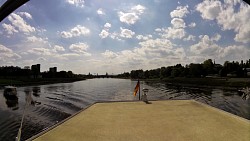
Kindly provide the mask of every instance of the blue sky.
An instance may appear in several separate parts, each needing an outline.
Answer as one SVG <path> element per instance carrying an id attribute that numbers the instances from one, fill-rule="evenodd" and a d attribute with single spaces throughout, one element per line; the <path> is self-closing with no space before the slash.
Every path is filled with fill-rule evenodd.
<path id="1" fill-rule="evenodd" d="M 216 62 L 222 64 L 227 60 L 231 61 L 236 60 L 246 60 L 250 58 L 250 6 L 240 0 L 226 0 L 222 1 L 212 0 L 203 0 L 194 1 L 184 0 L 180 1 L 166 0 L 56 0 L 31 0 L 19 8 L 0 23 L 0 66 L 11 65 L 23 67 L 39 63 L 43 72 L 52 67 L 58 67 L 58 70 L 71 70 L 76 73 L 88 74 L 89 72 L 94 73 L 105 74 L 106 72 L 115 74 L 136 69 L 152 69 L 164 66 L 174 65 L 178 63 L 183 65 L 191 63 L 201 63 L 206 59 L 215 59 Z M 7 0 L 0 0 L 1 5 Z"/>

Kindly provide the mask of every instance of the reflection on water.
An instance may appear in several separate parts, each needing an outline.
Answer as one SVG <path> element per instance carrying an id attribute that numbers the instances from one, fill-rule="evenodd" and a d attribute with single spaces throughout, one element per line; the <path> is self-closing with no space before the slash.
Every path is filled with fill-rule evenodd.
<path id="1" fill-rule="evenodd" d="M 33 94 L 35 97 L 39 97 L 40 95 L 40 91 L 41 93 L 40 87 L 34 87 L 32 88 Z"/>
<path id="2" fill-rule="evenodd" d="M 151 91 L 148 95 L 149 99 L 193 99 L 220 109 L 245 118 L 250 120 L 250 101 L 248 100 L 243 100 L 241 96 L 242 95 L 239 91 L 235 90 L 225 90 L 216 88 L 203 88 L 191 87 L 175 86 L 161 83 L 149 82 L 148 81 L 147 85 Z"/>
<path id="3" fill-rule="evenodd" d="M 17 88 L 17 98 L 15 101 L 11 101 L 6 98 L 0 98 L 0 140 L 14 140 L 19 127 L 23 110 L 26 102 L 30 104 L 26 111 L 23 128 L 22 139 L 26 139 L 36 134 L 53 125 L 95 102 L 100 101 L 110 101 L 133 100 L 137 100 L 138 98 L 133 96 L 133 90 L 136 84 L 136 81 L 125 80 L 121 79 L 93 79 L 89 80 L 70 83 L 66 83 L 46 85 L 25 87 Z M 146 83 L 142 83 L 142 88 L 147 88 L 149 91 L 147 96 L 149 100 L 170 99 L 193 99 L 227 111 L 245 118 L 250 119 L 249 111 L 250 111 L 249 101 L 242 100 L 239 92 L 235 91 L 228 91 L 220 89 L 202 88 L 197 88 L 168 85 L 163 83 L 153 82 L 148 82 Z M 4 90 L 0 90 L 1 94 Z"/>
<path id="4" fill-rule="evenodd" d="M 38 105 L 42 104 L 40 103 L 42 102 L 35 101 L 32 96 L 32 93 L 35 97 L 39 97 L 41 95 L 38 94 L 38 90 L 40 90 L 40 88 L 38 89 L 37 87 L 33 87 L 32 90 L 30 88 L 26 88 L 24 89 L 25 97 L 26 104 L 33 105 L 33 106 Z"/>
<path id="5" fill-rule="evenodd" d="M 18 105 L 18 98 L 14 99 L 9 99 L 5 97 L 6 99 L 6 103 L 7 107 L 12 109 L 13 110 L 17 110 L 19 108 Z"/>
<path id="6" fill-rule="evenodd" d="M 17 110 L 19 108 L 18 105 L 18 97 L 17 96 L 13 94 L 13 95 L 6 94 L 6 91 L 4 91 L 3 95 L 6 101 L 5 104 L 6 102 L 7 107 L 13 110 Z"/>

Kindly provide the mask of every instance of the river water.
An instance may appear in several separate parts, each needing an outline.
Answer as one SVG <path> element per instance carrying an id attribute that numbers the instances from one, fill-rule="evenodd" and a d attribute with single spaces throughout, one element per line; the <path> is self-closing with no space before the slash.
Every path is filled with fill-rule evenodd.
<path id="1" fill-rule="evenodd" d="M 113 101 L 136 100 L 139 98 L 133 96 L 133 90 L 137 82 L 123 79 L 109 79 L 92 79 L 70 83 L 65 83 L 45 85 L 35 86 L 19 87 L 17 88 L 18 100 L 10 100 L 5 98 L 3 94 L 3 89 L 0 90 L 1 95 L 0 96 L 0 140 L 6 141 L 10 140 L 11 141 L 15 140 L 26 103 L 26 99 L 32 99 L 32 104 L 27 105 L 24 115 L 25 115 L 22 132 L 22 140 L 27 139 L 48 128 L 75 113 L 83 108 L 85 108 L 91 104 L 98 101 Z M 240 93 L 236 91 L 208 88 L 185 87 L 169 85 L 159 82 L 142 82 L 140 87 L 149 89 L 148 96 L 148 100 L 177 99 L 193 99 L 242 117 L 250 120 L 250 100 L 243 100 Z"/>

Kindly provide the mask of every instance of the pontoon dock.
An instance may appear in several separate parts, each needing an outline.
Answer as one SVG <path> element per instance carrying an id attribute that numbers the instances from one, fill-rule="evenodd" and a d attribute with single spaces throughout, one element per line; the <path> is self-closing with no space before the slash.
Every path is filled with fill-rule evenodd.
<path id="1" fill-rule="evenodd" d="M 111 102 L 97 103 L 69 118 L 50 129 L 31 138 L 30 140 L 41 141 L 78 141 L 82 140 L 87 141 L 160 141 L 164 140 L 173 141 L 249 141 L 250 137 L 250 120 L 245 119 L 212 107 L 193 100 L 166 100 L 162 101 L 151 101 L 152 104 L 146 104 L 143 102 Z"/>

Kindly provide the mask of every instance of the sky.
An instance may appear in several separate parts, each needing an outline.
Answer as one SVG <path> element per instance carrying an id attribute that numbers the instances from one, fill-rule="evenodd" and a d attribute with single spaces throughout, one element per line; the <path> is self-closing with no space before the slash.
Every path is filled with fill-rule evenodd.
<path id="1" fill-rule="evenodd" d="M 250 6 L 241 0 L 192 0 L 181 0 L 177 1 L 169 0 L 31 0 L 12 13 L 0 23 L 0 66 L 10 66 L 10 65 L 22 67 L 34 64 L 41 64 L 41 71 L 47 71 L 51 67 L 56 67 L 60 70 L 72 71 L 78 74 L 98 73 L 99 74 L 116 74 L 138 69 L 146 70 L 178 64 L 202 63 L 205 59 L 213 59 L 217 63 L 223 64 L 226 61 L 237 61 L 250 59 Z M 1 5 L 7 0 L 0 0 Z"/>

